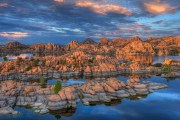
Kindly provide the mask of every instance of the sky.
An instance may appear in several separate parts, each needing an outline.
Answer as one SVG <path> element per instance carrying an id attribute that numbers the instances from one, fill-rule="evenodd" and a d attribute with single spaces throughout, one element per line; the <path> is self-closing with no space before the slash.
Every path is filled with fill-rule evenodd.
<path id="1" fill-rule="evenodd" d="M 90 38 L 96 41 L 103 37 L 106 37 L 110 39 L 119 38 L 127 38 L 135 36 L 138 36 L 144 39 L 151 37 L 175 36 L 179 35 L 180 29 L 180 0 L 0 0 L 0 44 L 4 44 L 10 41 L 17 41 L 28 44 L 31 44 L 39 42 L 48 43 L 50 42 L 58 44 L 66 44 L 72 40 L 77 40 L 81 41 L 87 38 Z"/>

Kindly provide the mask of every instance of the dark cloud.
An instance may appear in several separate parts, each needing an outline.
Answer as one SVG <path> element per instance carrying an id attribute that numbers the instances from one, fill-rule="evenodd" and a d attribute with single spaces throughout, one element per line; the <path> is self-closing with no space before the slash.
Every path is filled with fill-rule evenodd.
<path id="1" fill-rule="evenodd" d="M 155 24 L 160 24 L 164 23 L 164 20 L 159 20 L 151 23 Z"/>

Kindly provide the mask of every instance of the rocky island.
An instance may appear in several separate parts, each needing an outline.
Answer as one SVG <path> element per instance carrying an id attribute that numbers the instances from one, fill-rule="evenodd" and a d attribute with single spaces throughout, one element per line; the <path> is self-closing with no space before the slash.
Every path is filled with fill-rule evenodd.
<path id="1" fill-rule="evenodd" d="M 158 83 L 146 82 L 140 83 L 139 79 L 130 79 L 125 83 L 120 81 L 115 78 L 110 78 L 106 80 L 101 80 L 87 83 L 80 85 L 65 86 L 56 94 L 54 94 L 53 89 L 55 86 L 48 85 L 46 88 L 42 88 L 38 83 L 34 83 L 31 85 L 22 84 L 21 82 L 11 81 L 13 80 L 5 81 L 0 83 L 0 114 L 18 114 L 18 112 L 13 110 L 11 107 L 15 105 L 20 106 L 29 106 L 33 108 L 35 112 L 43 114 L 47 113 L 50 110 L 59 110 L 64 108 L 75 107 L 76 107 L 77 102 L 82 101 L 84 105 L 89 105 L 93 103 L 91 102 L 109 102 L 114 99 L 120 99 L 141 95 L 146 95 L 150 93 L 154 90 L 160 89 L 168 87 L 167 85 Z"/>

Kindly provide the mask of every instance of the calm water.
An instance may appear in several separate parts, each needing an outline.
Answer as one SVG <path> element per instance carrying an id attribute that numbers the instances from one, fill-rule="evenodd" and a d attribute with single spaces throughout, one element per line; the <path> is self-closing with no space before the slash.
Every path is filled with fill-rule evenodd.
<path id="1" fill-rule="evenodd" d="M 150 81 L 167 84 L 170 87 L 165 89 L 155 91 L 144 98 L 139 98 L 139 100 L 134 100 L 124 99 L 115 101 L 110 104 L 112 105 L 99 104 L 95 106 L 84 106 L 80 102 L 75 110 L 69 110 L 63 111 L 61 110 L 56 113 L 50 113 L 42 115 L 33 112 L 33 110 L 24 108 L 22 107 L 15 107 L 15 110 L 19 111 L 22 113 L 18 115 L 0 115 L 0 120 L 25 120 L 23 119 L 30 120 L 57 120 L 55 119 L 59 118 L 62 120 L 121 120 L 119 119 L 126 120 L 179 120 L 180 118 L 180 87 L 179 89 L 180 83 L 180 78 L 172 79 L 165 79 L 158 76 L 146 76 L 140 79 L 143 81 Z M 116 78 L 123 80 L 121 81 L 124 81 L 130 78 L 126 77 L 125 77 L 120 76 Z"/>

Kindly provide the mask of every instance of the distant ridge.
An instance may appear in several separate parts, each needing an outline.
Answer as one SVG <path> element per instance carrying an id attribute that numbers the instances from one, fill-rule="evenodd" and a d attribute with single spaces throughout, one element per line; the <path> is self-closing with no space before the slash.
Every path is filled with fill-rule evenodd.
<path id="1" fill-rule="evenodd" d="M 80 43 L 82 44 L 96 44 L 96 42 L 90 38 L 89 38 L 85 39 L 85 40 Z"/>
<path id="2" fill-rule="evenodd" d="M 105 37 L 99 40 L 101 41 L 97 42 L 96 42 L 90 38 L 88 38 L 81 42 L 79 42 L 76 40 L 74 40 L 63 46 L 58 44 L 50 43 L 37 43 L 30 45 L 23 44 L 19 42 L 11 42 L 7 43 L 4 45 L 0 45 L 0 56 L 10 54 L 26 52 L 35 52 L 45 53 L 43 52 L 49 53 L 49 55 L 52 53 L 58 53 L 56 54 L 62 53 L 62 54 L 67 52 L 79 50 L 94 49 L 98 51 L 102 51 L 103 52 L 108 51 L 109 48 L 110 50 L 116 52 L 118 49 L 120 54 L 125 52 L 130 53 L 141 53 L 143 50 L 143 53 L 147 53 L 153 55 L 160 55 L 158 56 L 167 55 L 179 55 L 180 51 L 180 36 L 167 36 L 159 38 L 155 38 L 151 37 L 146 40 L 141 40 L 141 38 L 137 36 L 138 37 L 127 38 L 129 39 L 120 38 L 116 38 L 112 40 L 109 40 L 109 39 Z"/>

